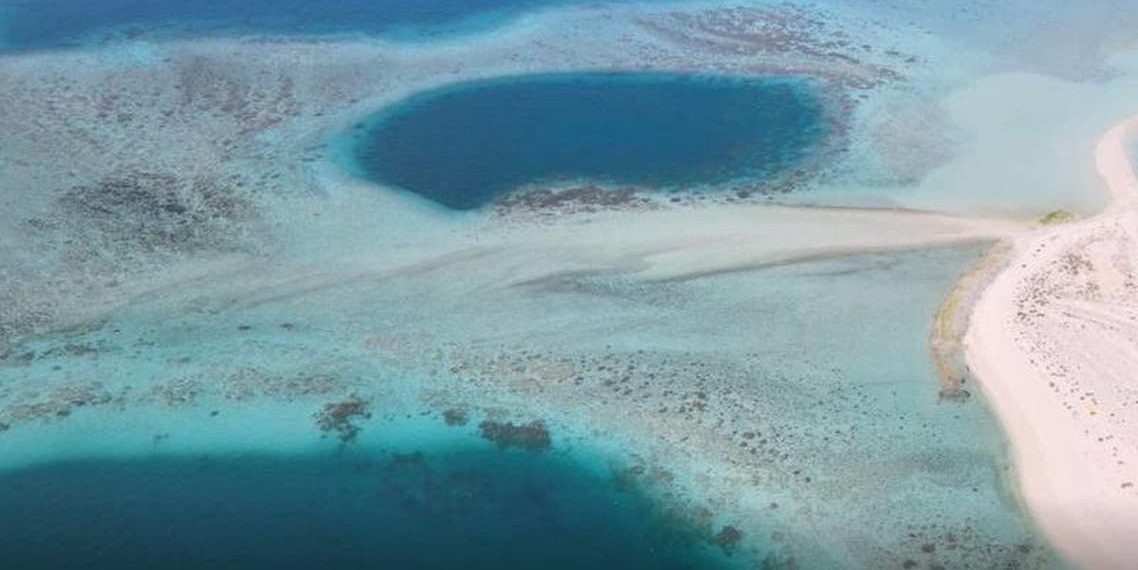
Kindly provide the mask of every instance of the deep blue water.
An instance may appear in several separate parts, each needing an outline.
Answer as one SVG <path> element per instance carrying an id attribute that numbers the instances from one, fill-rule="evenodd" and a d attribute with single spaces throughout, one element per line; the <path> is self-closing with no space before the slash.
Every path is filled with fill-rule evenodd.
<path id="1" fill-rule="evenodd" d="M 761 179 L 790 166 L 808 154 L 825 130 L 822 108 L 807 83 L 801 78 L 739 78 L 699 75 L 640 73 L 576 73 L 524 76 L 459 84 L 412 96 L 357 126 L 354 161 L 367 178 L 414 192 L 453 209 L 476 209 L 506 192 L 529 183 L 591 182 L 665 189 L 720 184 L 739 179 Z"/>
<path id="2" fill-rule="evenodd" d="M 355 454 L 287 457 L 103 460 L 56 464 L 0 474 L 0 569 L 217 569 L 272 570 L 329 568 L 374 569 L 645 569 L 716 568 L 725 558 L 707 553 L 692 530 L 660 518 L 650 501 L 636 491 L 619 488 L 609 479 L 556 456 L 515 451 L 471 450 L 419 455 Z"/>
<path id="3" fill-rule="evenodd" d="M 496 24 L 524 10 L 553 5 L 571 4 L 582 0 L 321 0 L 50 0 L 0 0 L 0 44 L 9 49 L 23 50 L 67 46 L 98 39 L 105 32 L 161 34 L 236 32 L 256 32 L 298 34 L 360 33 L 408 36 L 457 32 Z"/>

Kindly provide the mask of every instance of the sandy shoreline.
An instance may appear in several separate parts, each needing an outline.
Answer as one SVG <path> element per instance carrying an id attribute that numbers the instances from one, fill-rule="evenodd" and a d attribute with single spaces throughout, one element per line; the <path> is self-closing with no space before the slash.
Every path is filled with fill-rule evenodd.
<path id="1" fill-rule="evenodd" d="M 974 307 L 964 346 L 968 364 L 1009 435 L 1024 500 L 1041 529 L 1071 562 L 1086 568 L 1132 568 L 1138 546 L 1133 539 L 1138 533 L 1138 377 L 1133 376 L 1138 367 L 1138 249 L 1138 211 L 1135 198 L 1138 182 L 1125 148 L 1138 129 L 1138 117 L 1133 117 L 1115 127 L 1100 139 L 1095 152 L 1096 167 L 1110 190 L 1112 203 L 1102 214 L 1079 222 L 1032 232 L 1014 240 L 1007 269 L 993 280 Z"/>

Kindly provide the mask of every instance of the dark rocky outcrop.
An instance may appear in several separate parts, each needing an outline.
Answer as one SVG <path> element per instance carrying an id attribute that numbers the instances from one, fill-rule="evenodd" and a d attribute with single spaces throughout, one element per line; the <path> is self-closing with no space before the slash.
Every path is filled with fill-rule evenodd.
<path id="1" fill-rule="evenodd" d="M 478 424 L 482 437 L 496 443 L 502 450 L 516 447 L 532 452 L 540 452 L 545 451 L 551 447 L 551 436 L 546 424 L 540 420 L 534 420 L 525 424 L 515 424 L 511 422 L 502 422 L 486 420 Z"/>

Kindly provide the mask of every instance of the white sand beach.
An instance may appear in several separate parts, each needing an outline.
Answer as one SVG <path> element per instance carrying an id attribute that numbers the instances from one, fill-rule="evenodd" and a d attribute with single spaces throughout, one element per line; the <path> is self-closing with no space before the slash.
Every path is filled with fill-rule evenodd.
<path id="1" fill-rule="evenodd" d="M 968 362 L 1009 435 L 1024 498 L 1039 527 L 1070 560 L 1083 568 L 1133 568 L 1138 554 L 1138 410 L 1138 195 L 1138 184 L 1127 148 L 1138 126 L 1138 117 L 1132 117 L 1103 135 L 1095 151 L 1096 165 L 1113 198 L 1105 212 L 1086 220 L 1030 233 L 1016 239 L 1006 269 L 994 279 L 975 307 L 965 345 Z"/>

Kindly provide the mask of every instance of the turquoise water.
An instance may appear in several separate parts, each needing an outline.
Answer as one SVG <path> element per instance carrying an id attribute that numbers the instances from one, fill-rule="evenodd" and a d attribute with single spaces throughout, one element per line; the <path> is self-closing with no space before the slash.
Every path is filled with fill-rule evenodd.
<path id="1" fill-rule="evenodd" d="M 325 283 L 293 280 L 298 271 L 281 267 L 282 286 L 218 278 L 133 304 L 97 330 L 49 337 L 20 347 L 0 367 L 0 385 L 9 391 L 0 404 L 0 459 L 19 464 L 47 461 L 50 466 L 0 478 L 0 522 L 6 530 L 36 520 L 12 547 L 25 554 L 49 540 L 80 558 L 91 551 L 79 529 L 91 519 L 89 503 L 114 507 L 115 489 L 194 488 L 242 498 L 252 517 L 329 505 L 311 516 L 343 521 L 342 535 L 383 542 L 394 497 L 360 492 L 370 480 L 389 479 L 377 448 L 423 453 L 435 473 L 462 470 L 469 459 L 446 452 L 446 441 L 479 434 L 483 419 L 545 420 L 554 444 L 540 454 L 482 445 L 479 464 L 516 490 L 534 469 L 557 483 L 537 502 L 583 506 L 557 528 L 599 528 L 633 549 L 627 553 L 597 537 L 609 557 L 629 568 L 655 567 L 641 544 L 681 562 L 717 548 L 705 538 L 730 524 L 746 534 L 729 561 L 755 568 L 770 552 L 803 568 L 899 568 L 908 562 L 952 568 L 1050 568 L 1048 553 L 1005 492 L 1006 468 L 996 426 L 977 399 L 941 403 L 927 345 L 929 319 L 956 277 L 978 258 L 981 247 L 842 257 L 664 283 L 601 272 L 572 274 L 542 286 L 514 286 L 526 254 L 556 267 L 558 253 L 535 243 L 501 255 L 454 256 L 393 279 L 378 271 L 346 278 L 330 267 Z M 640 466 L 648 500 L 616 490 L 612 473 L 592 462 L 562 461 L 561 452 L 599 449 L 615 463 Z M 691 531 L 668 523 L 660 533 L 620 522 L 652 520 L 637 513 L 676 507 L 707 515 L 686 521 L 706 529 L 695 549 L 682 548 Z M 317 414 L 352 393 L 372 403 L 369 417 L 351 420 L 362 431 L 324 429 Z M 506 490 L 478 494 L 495 500 L 479 511 L 498 519 L 516 507 L 525 532 L 538 527 L 533 505 Z M 148 524 L 211 539 L 194 515 L 173 507 L 154 510 Z M 216 457 L 251 451 L 274 454 L 271 469 Z M 224 477 L 200 478 L 196 456 L 225 466 Z M 445 413 L 456 406 L 469 410 L 468 424 L 448 426 Z M 219 539 L 202 550 L 231 556 L 231 544 Z M 351 515 L 350 498 L 367 504 L 370 519 Z M 94 485 L 102 468 L 124 487 Z M 157 496 L 148 503 L 180 505 L 191 499 Z M 269 496 L 244 491 L 243 480 L 254 480 Z M 251 538 L 255 555 L 277 543 Z M 99 457 L 98 463 L 54 463 L 73 457 Z M 361 480 L 348 473 L 353 462 L 366 464 Z M 343 489 L 341 507 L 327 497 L 328 489 Z M 420 488 L 440 479 L 420 470 Z M 191 457 L 164 465 L 155 455 Z M 482 514 L 453 523 L 473 528 Z M 422 537 L 423 525 L 403 535 Z M 123 467 L 111 458 L 136 458 Z M 226 536 L 247 530 L 229 526 Z"/>
<path id="2" fill-rule="evenodd" d="M 215 269 L 127 302 L 96 327 L 26 341 L 0 353 L 0 459 L 30 466 L 0 475 L 0 568 L 169 568 L 172 557 L 188 568 L 714 568 L 723 562 L 708 535 L 738 526 L 746 536 L 729 561 L 752 568 L 1006 568 L 1047 566 L 1051 555 L 1008 497 L 999 431 L 978 400 L 940 403 L 927 347 L 928 322 L 955 277 L 976 260 L 980 247 L 830 258 L 770 267 L 745 265 L 660 283 L 637 273 L 656 262 L 652 253 L 591 257 L 592 251 L 621 250 L 628 243 L 587 232 L 556 244 L 462 231 L 437 252 L 402 254 L 420 245 L 414 222 L 397 223 L 377 240 L 351 224 L 380 192 L 338 193 L 317 214 L 341 231 L 312 259 L 281 246 L 236 272 Z M 593 183 L 702 190 L 791 173 L 825 134 L 823 114 L 807 80 L 682 75 L 589 73 L 517 77 L 453 85 L 399 102 L 352 129 L 356 165 L 369 177 L 453 209 L 475 209 L 525 184 Z M 499 22 L 520 10 L 559 0 L 222 2 L 50 0 L 3 4 L 7 49 L 38 49 L 122 37 L 234 32 L 436 34 Z M 392 443 L 393 424 L 414 417 L 475 438 L 483 417 L 548 422 L 554 429 L 552 450 L 439 447 L 436 432 L 411 429 L 398 454 L 374 449 Z M 642 493 L 612 472 L 576 462 L 562 451 L 607 446 L 653 488 Z M 285 168 L 300 157 L 279 144 L 293 133 L 286 129 L 247 141 Z M 374 408 L 342 424 L 323 425 L 322 410 L 359 396 Z M 266 218 L 283 239 L 307 240 L 306 216 L 277 221 L 267 207 Z M 451 427 L 445 413 L 469 406 L 470 425 Z M 211 132 L 207 114 L 186 115 L 186 128 Z M 143 197 L 134 201 L 172 214 L 179 208 Z M 166 164 L 180 175 L 190 167 L 179 156 Z M 308 212 L 263 193 L 266 203 Z M 674 520 L 659 518 L 670 507 L 684 512 Z M 63 218 L 64 229 L 84 220 Z"/>
<path id="3" fill-rule="evenodd" d="M 649 569 L 721 568 L 712 554 L 700 550 L 694 531 L 657 516 L 649 500 L 634 490 L 617 488 L 608 480 L 567 460 L 543 454 L 458 447 L 400 454 L 373 452 L 284 456 L 251 456 L 78 461 L 45 465 L 0 475 L 0 567 L 34 569 L 86 568 L 91 569 L 214 568 L 271 569 L 349 568 Z"/>
<path id="4" fill-rule="evenodd" d="M 523 10 L 575 3 L 571 0 L 338 0 L 320 2 L 297 0 L 202 0 L 191 2 L 180 0 L 35 0 L 15 1 L 0 2 L 0 46 L 17 50 L 65 47 L 99 39 L 100 34 L 151 35 L 182 35 L 191 33 L 246 32 L 314 35 L 358 32 L 409 37 L 474 30 L 498 24 Z"/>
<path id="5" fill-rule="evenodd" d="M 416 95 L 373 118 L 355 132 L 357 166 L 372 180 L 414 192 L 452 209 L 475 209 L 516 188 L 528 184 L 590 182 L 668 189 L 714 185 L 742 179 L 762 179 L 785 170 L 807 155 L 824 131 L 822 110 L 804 80 L 793 78 L 740 79 L 701 75 L 578 73 L 526 76 L 460 84 Z"/>

